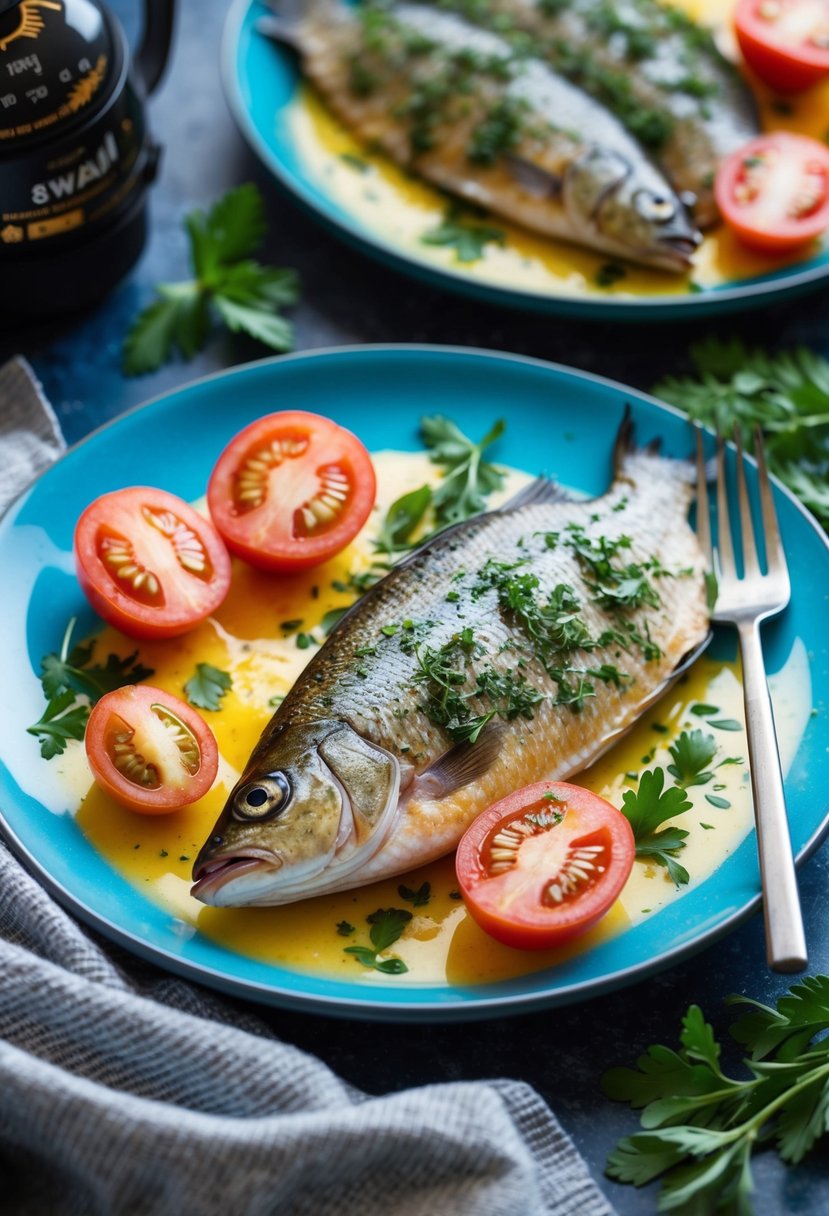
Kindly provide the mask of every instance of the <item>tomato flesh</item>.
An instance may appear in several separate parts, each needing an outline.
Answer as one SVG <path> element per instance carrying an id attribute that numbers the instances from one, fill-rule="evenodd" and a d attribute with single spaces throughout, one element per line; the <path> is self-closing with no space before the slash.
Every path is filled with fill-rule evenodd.
<path id="1" fill-rule="evenodd" d="M 462 839 L 456 855 L 456 872 L 463 898 L 472 917 L 489 934 L 506 945 L 524 949 L 548 949 L 586 931 L 607 912 L 620 893 L 632 869 L 635 852 L 633 832 L 624 815 L 594 793 L 568 783 L 543 782 L 524 788 L 495 804 L 475 820 Z"/>
<path id="2" fill-rule="evenodd" d="M 175 637 L 193 628 L 219 606 L 230 588 L 230 558 L 213 524 L 181 499 L 165 491 L 146 487 L 131 487 L 98 497 L 82 514 L 75 529 L 74 548 L 78 579 L 92 606 L 103 619 L 133 638 Z"/>
<path id="3" fill-rule="evenodd" d="M 767 253 L 786 253 L 803 246 L 829 228 L 829 148 L 810 138 L 785 132 L 774 132 L 759 137 L 728 157 L 719 168 L 715 184 L 716 199 L 725 221 L 745 244 Z"/>
<path id="4" fill-rule="evenodd" d="M 369 453 L 355 436 L 329 419 L 303 411 L 284 411 L 261 418 L 241 431 L 220 455 L 208 485 L 208 503 L 212 518 L 231 551 L 261 569 L 272 571 L 291 571 L 314 566 L 336 555 L 355 537 L 367 519 L 375 500 L 376 479 Z"/>
<path id="5" fill-rule="evenodd" d="M 166 814 L 198 800 L 210 789 L 218 770 L 218 747 L 211 729 L 190 706 L 171 694 L 149 685 L 130 685 L 104 695 L 92 709 L 85 733 L 85 746 L 88 760 L 97 783 L 116 800 L 133 810 L 150 815 Z"/>
<path id="6" fill-rule="evenodd" d="M 735 30 L 740 47 L 747 63 L 762 81 L 779 92 L 800 92 L 812 86 L 829 74 L 829 6 L 825 0 L 741 0 L 735 11 Z"/>

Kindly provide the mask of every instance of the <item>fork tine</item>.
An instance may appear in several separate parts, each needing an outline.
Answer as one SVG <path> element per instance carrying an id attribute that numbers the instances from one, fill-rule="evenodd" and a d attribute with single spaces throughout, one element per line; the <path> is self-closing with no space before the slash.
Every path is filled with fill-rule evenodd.
<path id="1" fill-rule="evenodd" d="M 779 526 L 766 464 L 763 439 L 761 428 L 757 427 L 754 436 L 754 450 L 759 472 L 758 478 L 763 522 L 764 526 L 767 569 L 771 572 L 778 573 L 786 570 L 786 560 L 779 529 Z"/>
<path id="2" fill-rule="evenodd" d="M 736 577 L 736 566 L 731 535 L 727 489 L 725 461 L 725 445 L 721 433 L 717 431 L 717 497 L 718 527 L 717 550 L 721 573 L 726 577 Z"/>
<path id="3" fill-rule="evenodd" d="M 704 446 L 702 427 L 696 426 L 696 462 L 697 476 L 696 499 L 696 528 L 699 544 L 708 566 L 709 570 L 713 570 L 713 559 L 711 537 L 709 499 L 708 495 Z"/>
<path id="4" fill-rule="evenodd" d="M 736 424 L 734 430 L 734 441 L 737 453 L 737 471 L 738 497 L 741 523 L 744 575 L 748 576 L 760 573 L 755 537 L 746 481 L 744 455 L 740 429 Z"/>

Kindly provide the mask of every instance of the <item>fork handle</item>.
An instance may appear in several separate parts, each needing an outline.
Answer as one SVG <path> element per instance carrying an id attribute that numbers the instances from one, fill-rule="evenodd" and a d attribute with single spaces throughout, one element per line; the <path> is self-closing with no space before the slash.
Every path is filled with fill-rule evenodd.
<path id="1" fill-rule="evenodd" d="M 758 621 L 741 623 L 739 627 L 748 746 L 763 900 L 767 960 L 770 967 L 778 972 L 796 972 L 804 969 L 808 962 L 805 938 L 786 810 L 782 773 Z"/>

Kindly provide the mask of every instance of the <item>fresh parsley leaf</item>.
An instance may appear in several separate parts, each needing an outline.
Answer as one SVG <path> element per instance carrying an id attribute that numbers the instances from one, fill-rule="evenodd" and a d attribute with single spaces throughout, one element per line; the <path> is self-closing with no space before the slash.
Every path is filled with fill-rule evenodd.
<path id="1" fill-rule="evenodd" d="M 176 349 L 187 359 L 192 359 L 205 344 L 210 326 L 207 294 L 200 292 L 197 283 L 186 282 L 179 284 L 161 284 L 157 287 L 158 299 L 139 314 L 127 334 L 123 349 L 124 369 L 127 375 L 141 375 L 155 370 L 170 359 Z"/>
<path id="2" fill-rule="evenodd" d="M 468 211 L 453 202 L 448 206 L 441 223 L 423 234 L 420 243 L 433 246 L 454 248 L 458 262 L 467 264 L 478 260 L 483 256 L 486 246 L 492 243 L 503 246 L 506 240 L 506 234 L 500 228 L 474 221 Z"/>
<path id="3" fill-rule="evenodd" d="M 60 652 L 47 654 L 41 661 L 41 683 L 47 700 L 54 698 L 67 690 L 88 696 L 93 703 L 103 695 L 118 688 L 145 680 L 154 674 L 153 670 L 139 663 L 137 650 L 123 658 L 110 652 L 104 664 L 91 664 L 96 644 L 94 640 L 86 645 L 70 646 L 77 618 L 72 618 L 67 625 Z"/>
<path id="4" fill-rule="evenodd" d="M 739 425 L 750 448 L 755 427 L 762 428 L 768 467 L 813 511 L 824 527 L 829 527 L 829 360 L 805 348 L 784 352 L 767 352 L 757 348 L 749 348 L 736 338 L 729 341 L 710 338 L 690 349 L 695 375 L 683 378 L 670 377 L 654 387 L 655 394 L 682 409 L 693 419 L 729 435 Z"/>
<path id="5" fill-rule="evenodd" d="M 76 702 L 76 693 L 68 688 L 50 700 L 41 718 L 38 722 L 27 728 L 27 732 L 40 739 L 41 756 L 48 760 L 64 753 L 66 749 L 66 742 L 71 739 L 83 741 L 86 725 L 90 711 L 88 705 Z"/>
<path id="6" fill-rule="evenodd" d="M 674 762 L 668 766 L 668 771 L 682 788 L 708 783 L 713 774 L 705 768 L 711 763 L 717 751 L 718 746 L 714 737 L 698 729 L 683 731 L 674 744 L 669 746 L 669 751 Z"/>
<path id="7" fill-rule="evenodd" d="M 716 1211 L 727 1216 L 752 1216 L 752 1153 L 774 1139 L 782 1159 L 793 1164 L 801 1160 L 826 1130 L 829 1113 L 829 1053 L 824 1033 L 829 1027 L 829 976 L 814 976 L 799 982 L 771 1008 L 742 996 L 730 997 L 728 1003 L 748 1005 L 752 1010 L 731 1027 L 731 1036 L 752 1052 L 746 1078 L 733 1078 L 722 1071 L 719 1042 L 696 1005 L 684 1017 L 679 1051 L 654 1045 L 637 1061 L 637 1069 L 617 1068 L 605 1074 L 602 1084 L 607 1095 L 640 1109 L 643 1132 L 622 1140 L 610 1156 L 606 1170 L 611 1177 L 640 1186 L 662 1177 L 659 1210 L 690 1216 Z"/>
<path id="8" fill-rule="evenodd" d="M 688 832 L 673 826 L 657 831 L 663 822 L 690 809 L 692 805 L 683 788 L 673 787 L 664 790 L 664 769 L 645 770 L 640 776 L 637 790 L 624 791 L 622 810 L 631 824 L 636 842 L 636 856 L 666 867 L 671 878 L 677 886 L 687 884 L 690 875 L 676 859 L 676 854 L 684 847 Z"/>
<path id="9" fill-rule="evenodd" d="M 708 724 L 715 729 L 730 731 L 741 731 L 743 728 L 743 724 L 735 719 L 717 719 L 715 720 L 709 720 Z"/>
<path id="10" fill-rule="evenodd" d="M 641 859 L 647 859 L 667 868 L 670 877 L 677 887 L 689 883 L 689 872 L 676 860 L 676 853 L 684 847 L 689 832 L 675 827 L 670 827 L 638 838 L 636 842 L 636 856 Z"/>
<path id="11" fill-rule="evenodd" d="M 711 794 L 706 794 L 705 798 L 707 802 L 716 808 L 721 809 L 729 809 L 731 805 L 730 801 L 722 797 Z"/>
<path id="12" fill-rule="evenodd" d="M 356 960 L 368 968 L 374 968 L 376 963 L 376 951 L 367 946 L 350 946 L 344 948 L 344 952 L 355 956 Z"/>
<path id="13" fill-rule="evenodd" d="M 378 551 L 393 557 L 409 549 L 412 535 L 422 521 L 432 502 L 432 490 L 427 484 L 400 497 L 392 503 L 382 523 L 375 545 Z"/>
<path id="14" fill-rule="evenodd" d="M 96 641 L 72 646 L 72 638 L 77 618 L 72 618 L 67 625 L 59 653 L 50 653 L 42 658 L 40 679 L 48 704 L 40 720 L 26 730 L 41 739 L 41 755 L 47 760 L 64 753 L 68 739 L 83 740 L 90 705 L 78 702 L 78 696 L 85 696 L 92 705 L 103 695 L 116 689 L 152 677 L 154 671 L 139 662 L 137 650 L 123 658 L 110 652 L 103 664 L 92 662 Z"/>
<path id="15" fill-rule="evenodd" d="M 660 768 L 641 772 L 637 791 L 629 790 L 624 792 L 622 809 L 631 824 L 636 840 L 648 836 L 658 828 L 663 822 L 687 811 L 692 805 L 684 790 L 676 787 L 664 788 L 665 772 Z"/>
<path id="16" fill-rule="evenodd" d="M 625 267 L 616 263 L 608 262 L 600 266 L 594 277 L 594 281 L 598 287 L 609 287 L 626 277 L 627 273 Z"/>
<path id="17" fill-rule="evenodd" d="M 262 243 L 266 228 L 263 198 L 255 186 L 249 183 L 232 190 L 214 204 L 208 212 L 194 211 L 185 218 L 185 227 L 189 240 L 193 280 L 158 285 L 158 298 L 136 317 L 124 341 L 123 360 L 126 375 L 140 375 L 157 369 L 177 351 L 188 360 L 203 348 L 209 335 L 213 316 L 219 318 L 232 332 L 244 332 L 279 352 L 293 346 L 293 328 L 278 312 L 298 299 L 297 278 L 293 271 L 262 266 L 250 257 Z"/>
<path id="18" fill-rule="evenodd" d="M 255 185 L 248 183 L 231 190 L 215 203 L 206 214 L 200 210 L 193 211 L 184 219 L 191 243 L 194 270 L 199 277 L 210 280 L 220 274 L 222 267 L 248 257 L 258 249 L 266 233 L 263 199 Z"/>
<path id="19" fill-rule="evenodd" d="M 477 444 L 472 441 L 451 420 L 439 415 L 422 417 L 420 425 L 423 439 L 430 452 L 432 461 L 444 470 L 444 479 L 434 492 L 432 503 L 437 524 L 442 527 L 465 520 L 485 509 L 485 497 L 502 486 L 505 475 L 502 471 L 484 460 L 484 453 L 504 432 L 506 423 L 499 419 Z"/>
<path id="20" fill-rule="evenodd" d="M 373 948 L 358 945 L 344 948 L 344 952 L 352 955 L 364 966 L 388 974 L 401 974 L 409 971 L 407 966 L 400 958 L 379 959 L 378 955 L 399 939 L 406 925 L 412 918 L 412 913 L 400 908 L 380 908 L 366 918 L 370 926 L 370 937 Z"/>
<path id="21" fill-rule="evenodd" d="M 392 907 L 387 909 L 379 909 L 366 918 L 371 927 L 370 932 L 370 938 L 377 952 L 383 951 L 399 939 L 406 925 L 412 918 L 412 913 L 406 910 Z"/>
<path id="22" fill-rule="evenodd" d="M 364 159 L 352 153 L 344 152 L 339 154 L 339 159 L 355 171 L 364 174 L 368 172 L 370 166 Z"/>
<path id="23" fill-rule="evenodd" d="M 221 700 L 232 687 L 232 679 L 228 673 L 207 663 L 201 662 L 196 665 L 196 673 L 184 684 L 184 692 L 189 702 L 199 708 L 212 711 L 221 709 Z"/>
<path id="24" fill-rule="evenodd" d="M 422 883 L 420 887 L 416 890 L 401 883 L 398 887 L 398 893 L 402 899 L 412 903 L 416 908 L 428 904 L 431 894 L 431 887 L 429 881 Z"/>
<path id="25" fill-rule="evenodd" d="M 690 712 L 696 716 L 705 717 L 709 717 L 715 715 L 720 712 L 719 707 L 704 703 L 696 703 L 691 707 Z"/>

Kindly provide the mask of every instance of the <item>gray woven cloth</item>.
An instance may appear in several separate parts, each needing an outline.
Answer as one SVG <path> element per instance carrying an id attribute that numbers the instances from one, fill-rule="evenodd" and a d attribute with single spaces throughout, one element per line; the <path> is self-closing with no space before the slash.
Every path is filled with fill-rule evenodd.
<path id="1" fill-rule="evenodd" d="M 278 1040 L 259 1019 L 101 943 L 62 909 L 0 844 L 0 1212 L 24 1216 L 329 1216 L 613 1216 L 580 1156 L 544 1102 L 528 1085 L 510 1080 L 435 1085 L 372 1098 L 346 1085 L 318 1060 Z M 56 419 L 23 361 L 0 367 L 0 509 L 65 448 Z"/>

